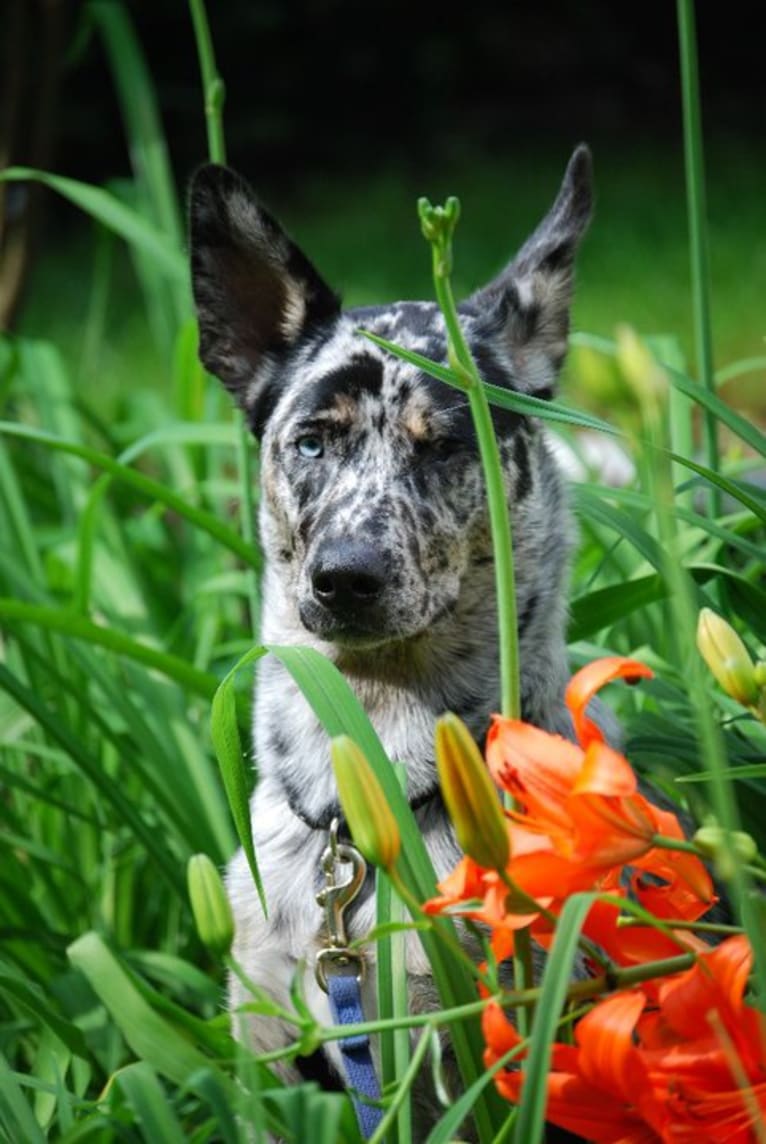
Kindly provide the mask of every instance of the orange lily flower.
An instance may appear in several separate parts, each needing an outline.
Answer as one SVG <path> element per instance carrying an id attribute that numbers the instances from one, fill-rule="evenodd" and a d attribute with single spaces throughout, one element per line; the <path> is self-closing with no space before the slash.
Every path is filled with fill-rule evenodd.
<path id="1" fill-rule="evenodd" d="M 596 1004 L 576 1028 L 576 1046 L 554 1044 L 546 1110 L 548 1120 L 593 1141 L 614 1144 L 618 1141 L 694 1144 L 750 1144 L 753 1126 L 766 1117 L 766 1018 L 743 1001 L 752 955 L 746 939 L 739 935 L 702 954 L 694 967 L 663 982 L 659 987 L 620 993 Z M 488 1004 L 482 1022 L 486 1044 L 485 1063 L 489 1066 L 520 1039 L 496 1003 Z M 523 1072 L 507 1070 L 498 1073 L 495 1084 L 502 1095 L 517 1103 L 524 1080 Z"/>
<path id="2" fill-rule="evenodd" d="M 519 721 L 495 717 L 487 738 L 487 760 L 494 782 L 513 796 L 517 808 L 507 813 L 511 845 L 505 880 L 495 871 L 484 870 L 466 858 L 439 887 L 442 894 L 425 904 L 426 911 L 460 913 L 489 926 L 496 956 L 513 949 L 513 933 L 527 924 L 543 946 L 551 932 L 550 914 L 557 915 L 565 899 L 573 892 L 595 888 L 619 894 L 621 869 L 628 863 L 634 870 L 632 889 L 637 901 L 661 917 L 695 920 L 714 902 L 712 882 L 702 862 L 694 854 L 657 847 L 658 834 L 682 841 L 683 833 L 675 815 L 655 807 L 638 790 L 636 775 L 625 758 L 606 743 L 598 726 L 587 716 L 587 706 L 598 688 L 617 677 L 632 680 L 652 675 L 647 667 L 630 659 L 612 657 L 589 664 L 572 678 L 565 694 L 580 744 Z M 675 952 L 694 944 L 644 934 L 644 943 Z M 609 948 L 616 951 L 623 932 L 611 925 Z M 525 905 L 514 904 L 508 881 L 526 896 Z M 635 933 L 625 937 L 626 947 L 636 946 Z M 541 909 L 537 915 L 528 907 L 533 898 Z"/>
<path id="3" fill-rule="evenodd" d="M 681 917 L 699 916 L 713 901 L 712 883 L 702 863 L 695 855 L 658 848 L 655 840 L 659 834 L 684 839 L 676 816 L 654 806 L 639 792 L 636 776 L 626 759 L 606 743 L 600 728 L 586 715 L 587 706 L 598 688 L 617 677 L 632 680 L 652 675 L 648 667 L 629 659 L 613 657 L 590 663 L 570 680 L 565 696 L 580 745 L 515 720 L 495 717 L 487 738 L 487 762 L 495 782 L 512 795 L 520 808 L 511 814 L 516 823 L 547 836 L 556 852 L 591 877 L 590 884 L 597 884 L 608 871 L 628 863 L 661 876 L 667 884 L 652 895 L 657 899 L 663 896 Z M 672 911 L 665 909 L 662 916 L 671 916 Z"/>

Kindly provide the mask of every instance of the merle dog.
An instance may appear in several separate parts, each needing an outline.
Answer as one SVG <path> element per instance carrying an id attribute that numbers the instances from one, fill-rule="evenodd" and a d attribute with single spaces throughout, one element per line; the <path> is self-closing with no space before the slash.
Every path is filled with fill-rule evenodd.
<path id="1" fill-rule="evenodd" d="M 197 172 L 191 190 L 191 253 L 202 362 L 227 386 L 261 444 L 260 530 L 265 558 L 262 633 L 264 643 L 311 645 L 339 666 L 363 704 L 390 757 L 407 763 L 409 795 L 439 877 L 453 867 L 459 853 L 438 792 L 433 749 L 434 720 L 447 709 L 461 715 L 481 743 L 498 700 L 499 676 L 493 563 L 484 486 L 470 414 L 464 396 L 378 348 L 358 332 L 362 327 L 439 362 L 446 362 L 445 328 L 435 303 L 408 301 L 343 311 L 338 297 L 238 175 L 212 164 Z M 338 808 L 326 735 L 292 679 L 272 656 L 260 662 L 255 699 L 254 736 L 257 783 L 252 805 L 253 830 L 269 908 L 265 920 L 242 852 L 231 863 L 227 880 L 237 925 L 235 954 L 252 980 L 286 1006 L 295 969 L 305 963 L 305 991 L 315 1013 L 328 1020 L 327 999 L 313 980 L 312 958 L 323 942 L 323 913 L 313 900 L 328 827 Z M 591 161 L 586 146 L 576 148 L 552 208 L 506 269 L 458 307 L 463 328 L 484 379 L 517 392 L 550 397 L 566 351 L 574 256 L 591 214 Z M 494 413 L 514 531 L 524 719 L 567 735 L 571 730 L 562 699 L 568 672 L 565 645 L 567 563 L 574 534 L 563 483 L 538 422 L 497 408 Z M 273 1018 L 249 1018 L 244 1034 L 259 1051 L 286 1044 L 291 1032 Z M 414 1006 L 429 1005 L 428 965 L 415 938 L 407 951 Z M 374 923 L 373 895 L 364 891 L 351 918 L 352 937 L 364 934 Z M 235 980 L 229 998 L 235 1008 L 248 998 Z"/>

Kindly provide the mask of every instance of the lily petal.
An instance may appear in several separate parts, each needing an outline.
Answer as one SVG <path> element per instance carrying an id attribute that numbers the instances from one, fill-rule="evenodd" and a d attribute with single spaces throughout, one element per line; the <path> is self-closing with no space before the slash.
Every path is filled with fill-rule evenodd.
<path id="1" fill-rule="evenodd" d="M 565 692 L 565 701 L 572 715 L 577 739 L 584 748 L 594 741 L 603 742 L 604 736 L 600 729 L 586 714 L 586 707 L 597 691 L 610 682 L 618 678 L 635 681 L 639 678 L 651 678 L 653 674 L 649 668 L 635 660 L 617 656 L 601 658 L 585 666 L 572 677 Z"/>

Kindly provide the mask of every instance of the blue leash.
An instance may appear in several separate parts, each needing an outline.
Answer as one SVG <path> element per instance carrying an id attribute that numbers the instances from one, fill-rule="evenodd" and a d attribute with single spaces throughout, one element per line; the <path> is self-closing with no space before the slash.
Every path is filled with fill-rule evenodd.
<path id="1" fill-rule="evenodd" d="M 360 1024 L 364 1019 L 361 995 L 361 983 L 364 971 L 364 959 L 358 951 L 349 949 L 342 913 L 358 894 L 366 876 L 366 862 L 355 848 L 337 841 L 338 822 L 336 818 L 330 826 L 330 843 L 322 855 L 321 864 L 326 883 L 317 895 L 317 903 L 325 909 L 329 944 L 317 954 L 316 977 L 320 986 L 328 995 L 334 1021 L 339 1025 Z M 370 1101 L 380 1101 L 381 1093 L 372 1058 L 370 1039 L 367 1034 L 352 1034 L 339 1039 L 338 1043 L 352 1100 L 361 1132 L 366 1140 L 372 1135 L 382 1119 L 382 1110 Z M 339 866 L 350 867 L 350 874 L 339 880 Z"/>
<path id="2" fill-rule="evenodd" d="M 382 1110 L 366 1100 L 379 1100 L 381 1093 L 371 1054 L 370 1039 L 367 1034 L 355 1034 L 344 1037 L 338 1041 L 359 1126 L 365 1139 L 369 1138 L 378 1126 L 382 1117 Z M 329 979 L 329 998 L 334 1020 L 339 1024 L 357 1024 L 363 1020 L 360 984 L 356 976 L 333 975 Z"/>

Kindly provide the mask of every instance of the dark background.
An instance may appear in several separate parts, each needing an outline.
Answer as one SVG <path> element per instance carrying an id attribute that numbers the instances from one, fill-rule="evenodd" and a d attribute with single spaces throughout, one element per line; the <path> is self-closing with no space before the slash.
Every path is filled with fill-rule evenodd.
<path id="1" fill-rule="evenodd" d="M 413 223 L 415 197 L 459 193 L 470 223 L 461 232 L 459 289 L 467 292 L 496 271 L 551 201 L 571 148 L 583 139 L 595 155 L 597 219 L 579 264 L 582 281 L 574 317 L 584 330 L 609 334 L 626 315 L 644 332 L 675 330 L 687 355 L 692 352 L 677 9 L 673 0 L 474 4 L 447 16 L 445 6 L 394 2 L 362 5 L 342 0 L 207 0 L 208 15 L 220 73 L 228 91 L 223 115 L 229 163 L 246 175 L 350 303 L 422 294 L 430 285 Z M 128 142 L 106 46 L 91 13 L 125 8 L 135 28 L 159 110 L 181 201 L 191 173 L 208 152 L 197 49 L 187 0 L 95 0 L 0 0 L 0 163 L 21 164 L 104 185 L 130 201 L 136 191 Z M 699 1 L 696 10 L 716 344 L 723 361 L 761 353 L 766 265 L 763 40 L 750 4 Z M 91 221 L 64 198 L 33 182 L 0 185 L 0 327 L 45 333 L 62 345 L 72 342 L 83 321 L 84 291 L 95 266 Z M 109 339 L 118 345 L 121 319 L 126 344 L 142 336 L 126 324 L 136 293 L 134 280 L 122 273 L 120 302 L 111 303 Z"/>
<path id="2" fill-rule="evenodd" d="M 659 144 L 681 140 L 676 4 L 669 0 L 630 4 L 599 0 L 570 3 L 471 4 L 447 17 L 445 5 L 405 3 L 362 4 L 339 0 L 219 0 L 207 7 L 219 66 L 227 87 L 225 122 L 230 162 L 262 177 L 300 179 L 313 170 L 351 171 L 396 163 L 419 166 L 544 144 L 570 146 L 578 140 L 630 142 L 650 138 Z M 47 0 L 21 0 L 34 22 L 46 8 L 64 12 L 60 84 L 53 115 L 52 161 L 57 171 L 96 182 L 130 171 L 112 80 L 100 41 L 87 33 L 83 7 Z M 755 5 L 702 3 L 696 9 L 705 133 L 717 136 L 760 136 L 764 125 L 763 38 L 752 22 Z M 175 169 L 182 181 L 206 153 L 196 52 L 186 0 L 137 0 L 128 4 L 156 84 Z M 32 36 L 27 103 L 33 107 L 42 78 L 40 39 Z M 12 160 L 25 162 L 25 133 L 21 133 Z"/>

